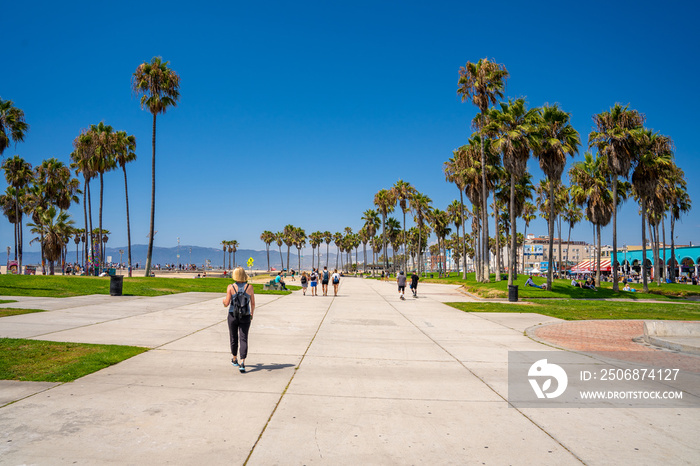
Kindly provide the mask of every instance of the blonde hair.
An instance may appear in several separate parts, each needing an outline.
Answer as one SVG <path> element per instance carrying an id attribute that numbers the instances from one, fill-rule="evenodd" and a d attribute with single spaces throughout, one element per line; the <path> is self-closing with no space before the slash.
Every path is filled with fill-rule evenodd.
<path id="1" fill-rule="evenodd" d="M 241 283 L 246 282 L 248 281 L 248 277 L 245 271 L 242 267 L 237 267 L 233 272 L 232 276 L 233 276 L 234 281 Z"/>

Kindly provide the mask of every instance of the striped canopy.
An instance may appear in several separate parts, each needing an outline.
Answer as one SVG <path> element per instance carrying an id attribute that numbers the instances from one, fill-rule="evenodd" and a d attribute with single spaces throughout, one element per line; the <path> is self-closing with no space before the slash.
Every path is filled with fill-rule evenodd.
<path id="1" fill-rule="evenodd" d="M 572 273 L 596 272 L 596 261 L 586 260 L 588 261 L 583 261 L 578 264 L 571 269 Z M 600 271 L 605 272 L 611 272 L 611 259 L 601 259 L 600 266 Z"/>

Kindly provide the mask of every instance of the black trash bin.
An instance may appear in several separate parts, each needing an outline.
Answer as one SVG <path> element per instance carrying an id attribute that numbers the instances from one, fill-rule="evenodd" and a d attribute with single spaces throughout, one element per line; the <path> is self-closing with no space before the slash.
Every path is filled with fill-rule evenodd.
<path id="1" fill-rule="evenodd" d="M 518 285 L 508 285 L 508 301 L 511 302 L 518 302 Z"/>
<path id="2" fill-rule="evenodd" d="M 110 296 L 121 296 L 123 287 L 123 275 L 110 275 Z"/>

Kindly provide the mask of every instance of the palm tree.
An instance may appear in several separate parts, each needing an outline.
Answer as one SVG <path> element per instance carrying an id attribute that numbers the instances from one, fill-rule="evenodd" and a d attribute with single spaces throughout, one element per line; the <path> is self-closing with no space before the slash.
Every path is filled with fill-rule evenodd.
<path id="1" fill-rule="evenodd" d="M 687 185 L 683 172 L 680 168 L 676 167 L 673 182 L 674 187 L 672 191 L 672 195 L 670 200 L 671 226 L 671 253 L 672 261 L 674 265 L 671 269 L 670 278 L 675 283 L 675 267 L 677 267 L 675 256 L 675 221 L 680 220 L 682 214 L 689 212 L 691 209 L 691 199 L 687 191 Z"/>
<path id="2" fill-rule="evenodd" d="M 270 244 L 275 241 L 275 234 L 268 230 L 266 230 L 261 233 L 260 239 L 264 242 L 266 246 L 267 260 L 268 265 L 267 270 L 269 273 L 270 269 L 270 257 L 269 252 L 270 248 Z"/>
<path id="3" fill-rule="evenodd" d="M 89 243 L 90 258 L 86 253 L 84 267 L 87 271 L 87 261 L 92 262 L 94 259 L 94 241 L 92 231 L 92 220 L 91 203 L 90 180 L 96 176 L 92 160 L 94 156 L 94 145 L 93 143 L 94 135 L 86 130 L 82 130 L 80 134 L 74 139 L 73 144 L 74 150 L 71 154 L 71 167 L 84 176 L 83 202 L 85 229 L 90 238 Z"/>
<path id="4" fill-rule="evenodd" d="M 328 267 L 329 253 L 329 245 L 333 239 L 333 234 L 332 236 L 331 232 L 327 230 L 323 232 L 323 238 L 326 244 L 327 248 L 326 263 L 326 267 Z M 319 270 L 320 268 L 320 263 L 319 265 Z"/>
<path id="5" fill-rule="evenodd" d="M 368 232 L 368 231 L 365 225 L 359 230 L 358 235 L 358 241 L 362 243 L 363 245 L 364 260 L 363 273 L 366 273 L 367 261 L 366 246 L 369 241 L 371 237 Z"/>
<path id="6" fill-rule="evenodd" d="M 536 218 L 536 209 L 535 205 L 530 202 L 525 202 L 521 216 L 525 224 L 523 231 L 523 257 L 522 255 L 523 273 L 525 270 L 524 266 L 525 262 L 525 253 L 524 242 L 527 238 L 526 233 L 529 226 L 530 222 Z"/>
<path id="7" fill-rule="evenodd" d="M 284 270 L 284 263 L 282 254 L 281 247 L 284 242 L 284 238 L 285 236 L 283 232 L 277 232 L 275 235 L 275 241 L 278 246 L 279 251 L 280 255 L 281 265 L 281 270 Z"/>
<path id="8" fill-rule="evenodd" d="M 50 206 L 47 210 L 43 211 L 39 214 L 39 222 L 35 224 L 33 223 L 27 224 L 33 228 L 32 232 L 41 234 L 44 251 L 49 262 L 50 275 L 54 275 L 54 262 L 59 259 L 67 240 L 66 239 L 73 223 L 74 223 L 66 212 L 61 211 L 57 214 L 55 206 Z"/>
<path id="9" fill-rule="evenodd" d="M 94 171 L 99 174 L 100 186 L 99 214 L 98 221 L 98 238 L 102 238 L 103 190 L 104 192 L 104 184 L 103 177 L 104 173 L 110 171 L 116 167 L 116 163 L 114 155 L 117 149 L 116 144 L 116 136 L 112 127 L 101 122 L 99 124 L 90 126 L 90 132 L 93 133 L 94 155 L 92 162 Z M 101 268 L 104 262 L 105 254 L 102 248 L 100 254 L 101 261 L 99 266 Z"/>
<path id="10" fill-rule="evenodd" d="M 319 231 L 316 231 L 309 234 L 309 243 L 312 247 L 312 268 L 314 268 L 314 257 L 316 254 L 316 248 L 321 246 L 320 245 L 323 241 L 323 233 Z"/>
<path id="11" fill-rule="evenodd" d="M 567 268 L 569 264 L 569 252 L 571 248 L 570 240 L 571 236 L 571 231 L 574 226 L 581 221 L 583 214 L 581 210 L 577 204 L 571 199 L 569 203 L 566 206 L 563 213 L 564 220 L 565 220 L 569 227 L 567 245 L 566 264 Z M 574 189 L 573 185 L 570 190 Z"/>
<path id="12" fill-rule="evenodd" d="M 298 270 L 301 271 L 301 264 L 300 253 L 301 249 L 305 246 L 307 238 L 305 231 L 301 227 L 296 227 L 294 233 L 294 244 L 298 251 Z"/>
<path id="13" fill-rule="evenodd" d="M 438 239 L 438 251 L 441 247 L 444 251 L 444 257 L 445 261 L 440 261 L 441 267 L 440 265 L 439 275 L 441 276 L 444 270 L 446 272 L 446 257 L 447 259 L 445 241 L 450 232 L 449 224 L 450 218 L 447 212 L 437 209 L 433 209 L 429 215 L 429 220 Z"/>
<path id="14" fill-rule="evenodd" d="M 135 151 L 136 145 L 136 141 L 135 136 L 129 135 L 124 131 L 119 131 L 116 133 L 115 150 L 115 161 L 123 170 L 125 190 L 126 211 L 127 229 L 128 253 L 128 276 L 132 277 L 132 258 L 131 247 L 130 226 L 129 203 L 128 189 L 126 168 L 126 164 L 136 160 L 136 155 Z"/>
<path id="15" fill-rule="evenodd" d="M 642 267 L 644 292 L 648 292 L 646 257 L 646 240 L 645 225 L 647 214 L 647 204 L 656 189 L 656 185 L 665 172 L 671 168 L 672 164 L 673 143 L 671 139 L 647 129 L 635 130 L 637 152 L 637 164 L 632 175 L 632 184 L 635 195 L 640 202 L 642 222 Z"/>
<path id="16" fill-rule="evenodd" d="M 480 115 L 479 127 L 481 138 L 481 166 L 486 167 L 486 157 L 484 145 L 484 129 L 486 125 L 486 113 L 489 106 L 496 103 L 498 99 L 503 97 L 503 91 L 505 87 L 505 82 L 509 75 L 504 65 L 498 64 L 485 58 L 475 63 L 469 62 L 459 70 L 460 77 L 458 82 L 459 86 L 457 91 L 463 102 L 468 99 L 479 109 Z M 489 263 L 488 244 L 489 240 L 488 227 L 488 207 L 487 202 L 488 196 L 486 174 L 484 170 L 482 174 L 481 197 L 482 229 L 483 267 L 486 272 L 483 278 L 483 282 L 489 282 Z"/>
<path id="17" fill-rule="evenodd" d="M 422 232 L 426 221 L 429 217 L 432 200 L 427 196 L 421 193 L 416 192 L 410 202 L 411 208 L 415 214 L 415 218 L 418 231 L 418 242 L 417 246 L 418 262 L 418 273 L 420 274 L 422 262 L 421 260 L 422 242 Z"/>
<path id="18" fill-rule="evenodd" d="M 397 219 L 393 217 L 389 217 L 386 222 L 388 241 L 392 248 L 392 270 L 397 271 L 396 252 L 400 247 L 402 243 L 402 232 L 401 223 Z"/>
<path id="19" fill-rule="evenodd" d="M 7 183 L 14 189 L 15 199 L 14 208 L 15 206 L 15 219 L 17 219 L 16 227 L 17 229 L 18 247 L 15 251 L 15 257 L 18 262 L 18 269 L 21 274 L 22 266 L 22 252 L 23 246 L 22 223 L 22 218 L 21 214 L 22 208 L 22 204 L 20 198 L 27 186 L 33 181 L 34 175 L 32 169 L 32 165 L 17 155 L 12 158 L 7 158 L 2 165 Z"/>
<path id="20" fill-rule="evenodd" d="M 613 204 L 612 208 L 613 232 L 612 250 L 613 266 L 613 291 L 618 293 L 617 234 L 617 207 L 618 203 L 617 192 L 618 177 L 628 178 L 630 170 L 635 162 L 635 139 L 634 134 L 644 123 L 645 117 L 637 111 L 616 103 L 610 110 L 593 116 L 594 130 L 589 133 L 588 140 L 589 148 L 596 147 L 600 155 L 605 158 L 612 175 Z"/>
<path id="21" fill-rule="evenodd" d="M 229 241 L 225 240 L 224 239 L 221 243 L 223 251 L 223 258 L 222 269 L 225 270 L 226 268 L 226 254 L 228 247 Z"/>
<path id="22" fill-rule="evenodd" d="M 554 202 L 550 202 L 554 199 L 554 182 L 560 180 L 568 156 L 573 156 L 577 153 L 580 142 L 579 134 L 570 123 L 570 114 L 560 110 L 556 104 L 552 106 L 546 105 L 538 112 L 536 141 L 534 145 L 534 154 L 539 160 L 541 168 L 550 182 L 550 188 L 549 243 L 547 289 L 552 290 L 553 239 L 554 233 Z"/>
<path id="23" fill-rule="evenodd" d="M 517 234 L 516 223 L 517 213 L 514 207 L 516 195 L 515 191 L 517 182 L 526 173 L 537 113 L 535 109 L 527 110 L 524 99 L 520 98 L 514 101 L 510 100 L 506 103 L 500 103 L 500 109 L 493 109 L 489 111 L 488 116 L 489 123 L 485 129 L 488 134 L 494 136 L 494 148 L 503 154 L 503 166 L 510 177 L 510 193 L 509 208 L 510 212 L 511 238 L 509 260 L 508 284 L 513 285 L 517 251 L 516 238 Z"/>
<path id="24" fill-rule="evenodd" d="M 387 244 L 386 225 L 386 219 L 388 214 L 394 211 L 396 203 L 396 199 L 391 190 L 382 189 L 376 193 L 374 197 L 374 205 L 377 206 L 378 210 L 382 216 L 382 241 L 383 249 L 385 252 L 384 269 L 388 270 Z"/>
<path id="25" fill-rule="evenodd" d="M 453 217 L 453 221 L 457 229 L 457 236 L 458 238 L 459 227 L 458 222 L 462 227 L 462 235 L 464 240 L 461 244 L 461 253 L 463 260 L 463 272 L 462 279 L 466 280 L 466 248 L 465 211 L 463 197 L 467 182 L 465 172 L 467 168 L 466 155 L 466 150 L 462 148 L 453 151 L 453 157 L 448 160 L 444 165 L 444 169 L 446 180 L 455 184 L 460 192 L 460 200 L 457 207 L 453 207 L 458 201 L 454 201 L 448 210 Z M 455 210 L 459 216 L 459 219 L 454 217 Z"/>
<path id="26" fill-rule="evenodd" d="M 596 281 L 600 281 L 600 229 L 609 223 L 612 216 L 612 200 L 613 194 L 610 188 L 610 180 L 612 176 L 603 157 L 595 157 L 589 152 L 584 154 L 584 161 L 575 163 L 568 172 L 572 185 L 570 190 L 573 203 L 585 207 L 586 218 L 596 227 L 598 241 L 597 254 L 596 258 L 598 263 Z M 625 183 L 617 185 L 624 188 Z"/>
<path id="27" fill-rule="evenodd" d="M 163 62 L 161 57 L 154 57 L 150 63 L 144 62 L 138 66 L 132 77 L 132 89 L 137 95 L 141 95 L 141 109 L 146 108 L 153 114 L 152 139 L 152 182 L 150 228 L 145 276 L 149 277 L 150 273 L 154 235 L 155 191 L 155 167 L 156 145 L 156 118 L 157 114 L 166 112 L 169 107 L 176 106 L 179 99 L 180 78 L 177 73 L 167 67 L 168 62 Z"/>
<path id="28" fill-rule="evenodd" d="M 398 202 L 403 214 L 403 231 L 402 242 L 404 246 L 404 271 L 407 267 L 406 258 L 406 214 L 410 209 L 408 202 L 416 191 L 414 187 L 409 183 L 399 179 L 392 188 L 392 192 L 394 197 Z"/>
<path id="29" fill-rule="evenodd" d="M 10 146 L 11 141 L 15 144 L 24 140 L 25 133 L 29 131 L 29 126 L 25 121 L 25 117 L 24 113 L 21 109 L 14 107 L 12 100 L 4 100 L 0 97 L 0 157 L 4 153 L 5 149 Z"/>
<path id="30" fill-rule="evenodd" d="M 379 222 L 379 216 L 377 212 L 372 209 L 367 209 L 363 214 L 361 218 L 364 222 L 363 228 L 365 229 L 367 236 L 367 241 L 370 243 L 375 236 L 378 228 Z M 374 259 L 373 260 L 373 266 L 372 271 L 373 277 L 375 268 Z M 366 256 L 365 261 L 366 263 Z"/>
<path id="31" fill-rule="evenodd" d="M 336 258 L 336 270 L 339 266 L 339 261 L 338 263 L 341 253 L 341 246 L 343 238 L 343 234 L 339 232 L 335 232 L 332 237 L 334 244 L 335 244 L 338 250 L 338 252 Z"/>
<path id="32" fill-rule="evenodd" d="M 452 254 L 458 257 L 464 257 L 466 254 L 466 233 L 464 224 L 466 216 L 468 220 L 468 214 L 465 210 L 462 198 L 462 189 L 460 189 L 460 201 L 454 200 L 452 202 L 447 208 L 447 212 L 449 216 L 449 221 L 455 225 L 455 234 L 453 238 L 455 242 L 456 249 L 454 250 L 459 252 Z M 466 279 L 466 260 L 464 260 L 464 264 L 463 279 Z M 462 228 L 463 237 L 460 238 L 459 233 L 460 225 Z M 459 271 L 459 264 L 457 263 L 456 271 Z"/>
<path id="33" fill-rule="evenodd" d="M 283 240 L 287 248 L 287 269 L 290 269 L 290 249 L 294 242 L 295 227 L 291 224 L 287 224 L 283 229 Z"/>
<path id="34" fill-rule="evenodd" d="M 232 240 L 230 241 L 229 242 L 229 252 L 234 254 L 233 255 L 233 269 L 234 267 L 235 269 L 236 265 L 235 255 L 237 251 L 237 247 L 239 246 L 239 242 L 236 240 Z M 232 269 L 231 265 L 229 268 Z"/>

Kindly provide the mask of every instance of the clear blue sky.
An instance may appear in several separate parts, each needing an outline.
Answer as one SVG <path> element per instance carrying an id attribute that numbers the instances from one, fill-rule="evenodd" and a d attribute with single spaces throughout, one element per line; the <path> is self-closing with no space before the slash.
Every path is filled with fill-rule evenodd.
<path id="1" fill-rule="evenodd" d="M 81 129 L 102 121 L 136 136 L 138 160 L 128 167 L 133 243 L 146 243 L 150 208 L 151 116 L 130 92 L 130 77 L 140 63 L 161 55 L 181 77 L 181 102 L 158 119 L 156 218 L 156 247 L 183 244 L 218 247 L 222 239 L 237 239 L 241 248 L 265 249 L 258 237 L 263 230 L 279 231 L 289 222 L 307 231 L 360 228 L 362 211 L 372 207 L 374 193 L 402 178 L 433 199 L 434 205 L 444 210 L 459 192 L 444 180 L 443 165 L 454 149 L 466 143 L 476 108 L 457 99 L 458 67 L 486 56 L 504 64 L 510 73 L 505 97 L 525 97 L 531 107 L 554 102 L 572 114 L 572 121 L 585 143 L 592 126 L 592 115 L 608 109 L 616 102 L 630 105 L 647 116 L 647 126 L 671 137 L 676 145 L 676 163 L 685 170 L 696 208 L 677 225 L 678 243 L 700 243 L 700 204 L 698 135 L 700 99 L 695 84 L 700 73 L 699 34 L 696 22 L 700 9 L 696 2 L 376 2 L 222 2 L 216 7 L 203 2 L 81 2 L 11 2 L 4 5 L 0 36 L 3 49 L 0 96 L 24 110 L 31 128 L 24 142 L 5 151 L 6 158 L 18 154 L 35 165 L 50 156 L 68 162 L 73 140 Z M 126 245 L 123 175 L 118 171 L 105 175 L 104 227 L 112 231 L 109 246 Z M 630 200 L 620 210 L 619 243 L 640 244 L 638 206 Z M 575 228 L 571 239 L 592 241 L 592 228 L 587 222 Z M 0 221 L 0 247 L 12 245 L 12 227 Z M 541 218 L 531 224 L 529 232 L 546 234 L 546 223 Z M 83 226 L 81 205 L 70 209 L 79 226 Z M 529 166 L 536 180 L 543 176 L 535 160 Z M 610 226 L 604 230 L 603 243 L 612 243 Z"/>

